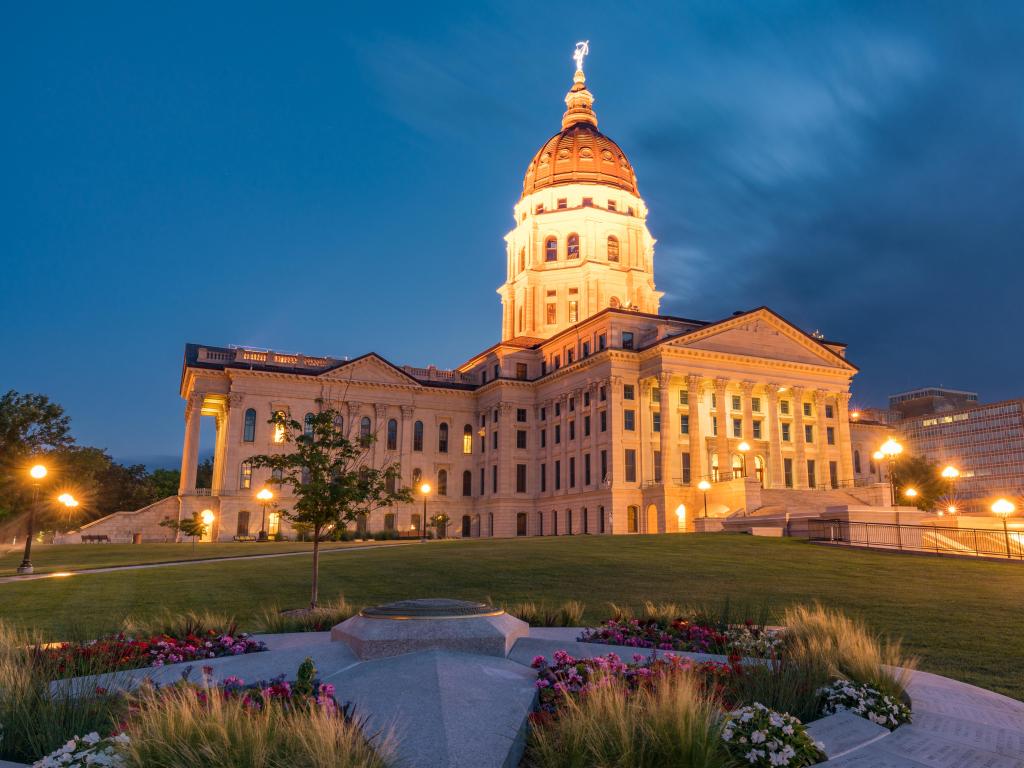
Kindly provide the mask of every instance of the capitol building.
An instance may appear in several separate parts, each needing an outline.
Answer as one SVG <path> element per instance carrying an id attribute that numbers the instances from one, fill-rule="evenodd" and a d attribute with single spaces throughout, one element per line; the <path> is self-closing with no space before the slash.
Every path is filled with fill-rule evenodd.
<path id="1" fill-rule="evenodd" d="M 166 536 L 158 520 L 212 512 L 211 538 L 225 541 L 257 534 L 264 509 L 254 495 L 269 482 L 268 470 L 253 468 L 249 457 L 288 449 L 267 421 L 278 411 L 298 421 L 328 406 L 342 413 L 349 436 L 375 435 L 368 459 L 375 467 L 398 462 L 403 483 L 414 489 L 414 502 L 378 511 L 356 524 L 363 531 L 393 530 L 407 536 L 422 525 L 422 482 L 431 485 L 426 514 L 448 516 L 448 537 L 493 537 L 670 533 L 709 529 L 710 521 L 831 504 L 885 503 L 855 479 L 848 404 L 856 367 L 847 361 L 845 345 L 808 334 L 765 306 L 709 322 L 661 314 L 655 279 L 655 247 L 636 173 L 625 151 L 601 130 L 581 64 L 568 91 L 560 129 L 529 159 L 505 240 L 506 279 L 500 287 L 500 339 L 452 370 L 412 367 L 368 351 L 355 359 L 187 343 L 181 379 L 185 429 L 179 494 L 139 511 L 119 513 L 86 526 L 85 534 L 143 531 L 148 539 Z M 201 419 L 216 421 L 212 488 L 195 488 Z M 267 525 L 271 533 L 289 534 L 287 489 L 270 486 L 277 494 Z"/>

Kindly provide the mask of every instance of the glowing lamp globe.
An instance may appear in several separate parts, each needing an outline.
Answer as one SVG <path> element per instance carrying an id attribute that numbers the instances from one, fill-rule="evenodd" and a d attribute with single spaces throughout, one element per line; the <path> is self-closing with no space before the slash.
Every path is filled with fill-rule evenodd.
<path id="1" fill-rule="evenodd" d="M 918 491 L 914 488 L 908 488 L 904 491 L 904 495 L 912 499 L 918 496 Z"/>
<path id="2" fill-rule="evenodd" d="M 880 448 L 881 452 L 886 456 L 890 458 L 894 458 L 903 452 L 903 446 L 894 439 L 890 438 Z"/>
<path id="3" fill-rule="evenodd" d="M 420 491 L 425 495 L 429 494 L 431 490 L 431 486 L 427 483 L 423 483 L 420 487 Z"/>
<path id="4" fill-rule="evenodd" d="M 879 461 L 885 458 L 885 454 L 880 451 L 877 451 L 873 453 L 872 457 L 875 461 Z"/>
<path id="5" fill-rule="evenodd" d="M 29 473 L 32 478 L 38 480 L 45 478 L 48 473 L 47 469 L 43 464 L 38 464 L 30 467 Z"/>
<path id="6" fill-rule="evenodd" d="M 273 493 L 265 488 L 259 491 L 256 495 L 256 498 L 261 501 L 264 502 L 270 501 L 273 497 Z"/>
<path id="7" fill-rule="evenodd" d="M 738 445 L 738 450 L 742 452 L 747 452 L 752 448 L 745 440 Z"/>
<path id="8" fill-rule="evenodd" d="M 711 488 L 711 484 L 706 480 L 702 480 L 698 483 L 698 487 L 701 491 L 705 492 Z"/>
<path id="9" fill-rule="evenodd" d="M 68 506 L 70 502 L 73 501 L 73 497 L 69 493 L 64 493 L 57 497 L 58 502 Z"/>
<path id="10" fill-rule="evenodd" d="M 1000 498 L 991 505 L 991 511 L 998 516 L 1005 518 L 1011 515 L 1015 512 L 1016 508 L 1014 504 L 1005 498 Z"/>
<path id="11" fill-rule="evenodd" d="M 960 471 L 956 468 L 951 465 L 947 465 L 941 472 L 942 477 L 951 480 L 955 479 L 960 476 Z"/>
<path id="12" fill-rule="evenodd" d="M 208 526 L 211 525 L 214 519 L 214 514 L 211 510 L 207 509 L 201 512 L 200 515 L 203 524 Z"/>

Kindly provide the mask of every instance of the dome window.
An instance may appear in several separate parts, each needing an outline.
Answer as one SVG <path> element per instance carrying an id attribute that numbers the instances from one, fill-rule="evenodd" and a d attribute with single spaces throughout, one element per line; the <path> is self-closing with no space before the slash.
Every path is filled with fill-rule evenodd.
<path id="1" fill-rule="evenodd" d="M 563 209 L 567 209 L 567 198 L 561 198 L 557 200 L 557 209 L 561 210 Z"/>
<path id="2" fill-rule="evenodd" d="M 575 259 L 579 258 L 579 235 L 574 233 L 567 238 L 567 259 Z"/>
<path id="3" fill-rule="evenodd" d="M 618 239 L 614 236 L 609 236 L 607 240 L 607 253 L 608 261 L 613 262 L 618 262 L 620 252 Z"/>
<path id="4" fill-rule="evenodd" d="M 558 248 L 557 243 L 557 239 L 553 237 L 549 237 L 545 242 L 545 261 L 552 262 L 557 260 L 557 254 Z"/>
<path id="5" fill-rule="evenodd" d="M 609 200 L 607 204 L 607 209 L 610 211 L 617 211 L 617 205 L 616 201 L 612 200 Z"/>
<path id="6" fill-rule="evenodd" d="M 582 200 L 583 207 L 593 207 L 593 197 L 584 197 Z"/>

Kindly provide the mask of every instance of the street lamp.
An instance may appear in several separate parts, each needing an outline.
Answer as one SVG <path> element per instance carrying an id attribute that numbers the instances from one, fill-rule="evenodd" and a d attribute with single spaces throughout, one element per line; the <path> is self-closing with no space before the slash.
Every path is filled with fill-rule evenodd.
<path id="1" fill-rule="evenodd" d="M 893 505 L 898 505 L 898 500 L 895 481 L 893 474 L 894 464 L 897 458 L 903 451 L 903 446 L 893 438 L 889 438 L 880 448 L 879 453 L 888 460 L 888 468 L 892 501 Z"/>
<path id="2" fill-rule="evenodd" d="M 16 572 L 20 575 L 28 575 L 33 573 L 34 569 L 31 559 L 31 548 L 34 531 L 34 522 L 35 512 L 38 501 L 40 484 L 49 472 L 43 464 L 36 464 L 30 468 L 29 473 L 32 482 L 33 490 L 32 499 L 27 522 L 27 534 L 23 560 Z"/>
<path id="3" fill-rule="evenodd" d="M 426 523 L 427 517 L 427 498 L 431 490 L 430 484 L 425 482 L 421 484 L 420 489 L 419 489 L 423 497 L 422 532 L 421 541 L 425 541 L 427 537 L 426 533 L 427 527 Z"/>
<path id="4" fill-rule="evenodd" d="M 948 465 L 941 471 L 941 475 L 948 483 L 949 493 L 949 497 L 951 500 L 955 500 L 955 482 L 961 474 L 960 470 L 952 465 Z"/>
<path id="5" fill-rule="evenodd" d="M 1008 534 L 1007 518 L 1014 513 L 1016 508 L 1014 504 L 1005 498 L 1000 498 L 991 505 L 991 511 L 998 516 L 1002 518 L 1004 529 L 1004 533 L 1007 557 L 1011 558 L 1010 546 L 1010 542 Z"/>
<path id="6" fill-rule="evenodd" d="M 704 518 L 707 518 L 707 491 L 711 488 L 711 484 L 706 480 L 701 480 L 698 484 L 698 488 L 702 491 L 703 495 L 704 509 Z"/>
<path id="7" fill-rule="evenodd" d="M 268 538 L 265 524 L 266 520 L 266 516 L 267 506 L 273 498 L 273 494 L 268 488 L 262 488 L 255 496 L 262 504 L 261 528 L 258 535 L 258 541 L 266 541 Z"/>
<path id="8" fill-rule="evenodd" d="M 746 441 L 742 441 L 737 447 L 741 454 L 741 471 L 744 478 L 746 477 L 746 453 L 752 448 Z"/>
<path id="9" fill-rule="evenodd" d="M 199 513 L 203 524 L 208 529 L 207 531 L 212 541 L 212 527 L 215 517 L 211 509 L 206 509 Z"/>

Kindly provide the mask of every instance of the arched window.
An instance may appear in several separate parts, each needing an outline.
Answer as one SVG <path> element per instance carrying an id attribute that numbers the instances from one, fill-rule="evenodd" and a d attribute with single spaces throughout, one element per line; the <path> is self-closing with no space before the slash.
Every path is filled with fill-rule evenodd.
<path id="1" fill-rule="evenodd" d="M 583 507 L 581 511 L 581 515 L 583 527 L 583 533 L 588 535 L 589 531 L 589 517 L 587 508 Z"/>
<path id="2" fill-rule="evenodd" d="M 519 256 L 519 262 L 518 266 L 519 272 L 525 271 L 526 261 L 526 251 L 525 247 L 521 249 Z"/>
<path id="3" fill-rule="evenodd" d="M 470 470 L 464 470 L 462 478 L 462 495 L 465 497 L 472 497 L 472 474 Z"/>
<path id="4" fill-rule="evenodd" d="M 241 463 L 240 468 L 239 488 L 243 490 L 250 489 L 252 486 L 252 475 L 253 467 L 250 461 L 246 460 Z"/>
<path id="5" fill-rule="evenodd" d="M 306 467 L 301 467 L 301 483 L 306 484 L 310 483 L 311 478 L 310 470 Z"/>
<path id="6" fill-rule="evenodd" d="M 569 235 L 567 242 L 567 259 L 575 259 L 579 258 L 579 237 L 576 233 Z"/>
<path id="7" fill-rule="evenodd" d="M 632 533 L 638 533 L 639 517 L 639 506 L 629 506 L 627 509 L 627 532 Z"/>
<path id="8" fill-rule="evenodd" d="M 609 236 L 607 239 L 607 257 L 609 262 L 619 262 L 619 242 L 616 236 Z"/>
<path id="9" fill-rule="evenodd" d="M 276 468 L 272 470 L 271 477 L 272 480 L 279 482 L 283 480 L 283 470 L 279 469 L 280 468 Z"/>
<path id="10" fill-rule="evenodd" d="M 855 473 L 860 474 L 861 472 L 861 466 L 860 455 L 859 450 L 855 450 L 853 455 L 854 463 L 854 467 Z"/>
<path id="11" fill-rule="evenodd" d="M 418 491 L 421 483 L 422 477 L 422 471 L 418 468 L 414 468 L 412 475 L 412 483 L 414 488 Z"/>
<path id="12" fill-rule="evenodd" d="M 279 421 L 274 425 L 273 438 L 274 443 L 281 443 L 285 442 L 286 436 L 286 428 L 283 421 Z M 283 411 L 277 411 L 274 415 L 275 419 L 284 419 L 286 415 Z"/>
<path id="13" fill-rule="evenodd" d="M 462 538 L 468 538 L 472 536 L 472 518 L 468 515 L 464 515 L 462 518 L 461 533 Z"/>
<path id="14" fill-rule="evenodd" d="M 516 518 L 516 536 L 527 536 L 527 515 L 523 512 L 518 512 Z"/>
<path id="15" fill-rule="evenodd" d="M 558 516 L 557 510 L 552 510 L 551 514 L 552 524 L 552 535 L 556 536 L 559 535 Z"/>
<path id="16" fill-rule="evenodd" d="M 244 420 L 243 441 L 248 442 L 254 442 L 255 438 L 256 418 L 256 409 L 250 408 L 245 411 Z"/>
<path id="17" fill-rule="evenodd" d="M 391 531 L 395 530 L 395 513 L 385 513 L 384 518 L 384 530 Z"/>
<path id="18" fill-rule="evenodd" d="M 442 422 L 439 426 L 438 433 L 438 451 L 441 453 L 447 453 L 448 449 L 449 427 L 447 423 Z"/>
<path id="19" fill-rule="evenodd" d="M 463 437 L 463 454 L 467 455 L 471 455 L 473 450 L 473 430 L 471 425 L 467 424 L 464 426 Z"/>
<path id="20" fill-rule="evenodd" d="M 387 424 L 386 449 L 392 451 L 397 450 L 398 424 L 396 419 L 390 419 Z"/>
<path id="21" fill-rule="evenodd" d="M 545 260 L 548 262 L 552 262 L 557 260 L 558 245 L 556 237 L 549 237 L 545 242 Z"/>
<path id="22" fill-rule="evenodd" d="M 359 433 L 361 441 L 366 442 L 369 440 L 371 432 L 371 419 L 367 416 L 363 416 L 360 421 L 360 429 Z"/>
<path id="23" fill-rule="evenodd" d="M 604 535 L 605 532 L 605 512 L 603 506 L 599 506 L 597 511 L 599 519 L 599 532 Z"/>
<path id="24" fill-rule="evenodd" d="M 416 421 L 414 425 L 413 436 L 413 451 L 423 451 L 423 441 L 424 429 L 422 421 Z"/>
<path id="25" fill-rule="evenodd" d="M 566 511 L 566 522 L 567 520 L 566 531 L 567 535 L 573 535 L 573 513 L 571 508 Z"/>
<path id="26" fill-rule="evenodd" d="M 447 496 L 448 472 L 442 469 L 438 473 L 437 486 L 438 484 L 437 492 L 439 496 Z"/>
<path id="27" fill-rule="evenodd" d="M 336 414 L 334 418 L 334 426 L 338 433 L 344 435 L 344 418 L 340 414 Z"/>
<path id="28" fill-rule="evenodd" d="M 874 461 L 873 458 L 869 458 L 869 473 L 872 474 L 876 474 L 876 466 Z"/>
<path id="29" fill-rule="evenodd" d="M 544 513 L 540 511 L 537 512 L 538 528 L 538 535 L 544 536 Z"/>
<path id="30" fill-rule="evenodd" d="M 304 420 L 304 426 L 303 431 L 305 436 L 312 436 L 313 430 L 314 415 L 311 411 L 305 415 Z"/>

